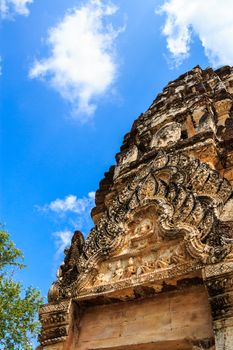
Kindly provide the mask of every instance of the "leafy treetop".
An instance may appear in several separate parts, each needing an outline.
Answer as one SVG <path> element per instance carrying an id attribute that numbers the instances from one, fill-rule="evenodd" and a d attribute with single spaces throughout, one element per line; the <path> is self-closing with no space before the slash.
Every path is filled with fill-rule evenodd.
<path id="1" fill-rule="evenodd" d="M 0 228 L 0 350 L 29 350 L 33 349 L 33 340 L 39 331 L 39 323 L 37 319 L 38 310 L 43 301 L 41 297 L 40 291 L 32 287 L 24 288 L 21 282 L 15 281 L 14 276 L 15 270 L 24 268 L 22 251 L 20 251 L 10 239 L 9 234 L 4 229 Z"/>

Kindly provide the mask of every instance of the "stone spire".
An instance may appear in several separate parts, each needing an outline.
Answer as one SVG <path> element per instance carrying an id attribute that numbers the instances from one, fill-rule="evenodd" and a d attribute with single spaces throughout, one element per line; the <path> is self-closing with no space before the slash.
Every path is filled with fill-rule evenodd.
<path id="1" fill-rule="evenodd" d="M 201 323 L 192 327 L 182 339 L 175 338 L 186 349 L 214 349 L 214 342 L 217 350 L 232 350 L 233 342 L 233 287 L 231 282 L 233 278 L 233 201 L 232 197 L 233 169 L 233 69 L 227 66 L 214 71 L 211 67 L 204 70 L 197 66 L 174 81 L 170 82 L 157 97 L 147 111 L 139 116 L 135 121 L 130 132 L 125 135 L 120 151 L 116 156 L 116 163 L 105 175 L 96 194 L 96 206 L 92 211 L 92 217 L 95 225 L 85 241 L 81 232 L 76 231 L 57 276 L 49 292 L 49 303 L 41 308 L 40 316 L 42 324 L 41 344 L 45 349 L 76 349 L 74 341 L 82 347 L 85 337 L 79 340 L 78 330 L 71 327 L 75 319 L 76 328 L 82 318 L 81 314 L 92 304 L 98 305 L 150 297 L 160 294 L 164 297 L 170 298 L 169 290 L 179 290 L 181 281 L 186 279 L 191 286 L 199 280 L 201 296 L 208 289 L 209 298 L 202 302 L 210 305 L 214 327 L 204 319 L 208 327 L 203 328 Z M 110 349 L 106 344 L 96 348 L 92 343 L 91 349 L 103 348 Z M 47 348 L 51 344 L 61 344 L 51 348 Z M 121 346 L 128 346 L 127 342 L 122 341 Z"/>
<path id="2" fill-rule="evenodd" d="M 230 147 L 233 136 L 233 109 L 232 105 L 233 83 L 233 67 L 225 66 L 215 71 L 211 67 L 203 70 L 198 66 L 168 84 L 156 98 L 146 112 L 141 114 L 135 121 L 130 132 L 125 135 L 120 151 L 116 156 L 117 166 L 112 168 L 106 173 L 105 177 L 100 183 L 100 189 L 96 193 L 96 207 L 92 213 L 95 221 L 98 213 L 104 210 L 104 198 L 117 175 L 131 169 L 148 157 L 153 157 L 161 150 L 172 152 L 173 151 L 184 150 L 196 144 L 200 146 L 200 142 L 208 140 L 213 146 L 214 153 L 205 157 L 202 149 L 199 153 L 198 159 L 201 155 L 201 160 L 209 162 L 218 170 L 224 171 L 226 154 Z M 233 180 L 233 174 L 231 167 L 227 167 L 227 172 L 223 173 L 229 180 Z M 217 164 L 221 158 L 222 164 Z"/>

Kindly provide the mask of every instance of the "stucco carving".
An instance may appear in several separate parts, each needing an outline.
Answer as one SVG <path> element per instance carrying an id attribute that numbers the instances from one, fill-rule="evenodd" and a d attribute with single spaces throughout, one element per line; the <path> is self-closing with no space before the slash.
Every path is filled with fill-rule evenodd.
<path id="1" fill-rule="evenodd" d="M 63 341 L 65 340 L 68 334 L 69 330 L 69 324 L 71 304 L 71 300 L 64 300 L 58 304 L 54 304 L 48 305 L 43 306 L 40 311 L 40 320 L 43 325 L 42 333 L 39 338 L 41 345 L 48 345 Z"/>
<path id="2" fill-rule="evenodd" d="M 98 224 L 92 230 L 82 247 L 82 252 L 76 255 L 71 268 L 64 272 L 54 284 L 50 293 L 51 300 L 67 297 L 74 297 L 93 286 L 93 280 L 102 280 L 101 284 L 106 283 L 105 272 L 99 272 L 100 264 L 108 258 L 108 264 L 112 257 L 116 259 L 116 251 L 119 256 L 118 262 L 111 264 L 112 272 L 108 279 L 113 283 L 134 276 L 140 279 L 137 263 L 130 260 L 130 256 L 137 256 L 139 250 L 148 249 L 152 252 L 151 262 L 147 262 L 141 268 L 141 274 L 150 271 L 155 274 L 167 269 L 171 272 L 172 267 L 176 266 L 173 273 L 177 273 L 177 263 L 183 269 L 189 264 L 197 266 L 196 261 L 201 265 L 217 263 L 227 257 L 231 250 L 231 245 L 226 243 L 219 234 L 218 229 L 220 220 L 218 219 L 223 207 L 232 193 L 231 185 L 214 170 L 207 165 L 182 153 L 169 155 L 160 152 L 155 159 L 145 166 L 133 177 L 129 180 L 121 191 L 115 194 Z M 68 256 L 76 249 L 76 242 L 74 238 Z M 174 245 L 170 243 L 170 251 L 166 247 L 166 241 L 174 241 Z M 127 259 L 122 259 L 121 255 L 126 255 Z M 182 260 L 186 262 L 183 267 Z M 159 249 L 159 255 L 155 252 Z M 128 237 L 132 238 L 127 242 Z"/>
<path id="3" fill-rule="evenodd" d="M 161 148 L 174 145 L 180 138 L 181 136 L 181 126 L 179 123 L 173 122 L 167 124 L 163 127 L 158 130 L 153 137 L 151 143 L 151 147 L 156 147 Z"/>
<path id="4" fill-rule="evenodd" d="M 188 280 L 202 285 L 205 296 L 207 290 L 214 324 L 215 340 L 212 333 L 201 339 L 189 339 L 195 349 L 231 350 L 233 342 L 233 276 L 233 224 L 232 213 L 233 155 L 232 138 L 233 112 L 232 101 L 233 71 L 231 67 L 224 67 L 215 71 L 209 68 L 204 70 L 197 66 L 191 71 L 186 73 L 176 80 L 168 84 L 146 112 L 140 115 L 134 123 L 130 132 L 126 134 L 120 152 L 116 155 L 117 165 L 112 167 L 105 174 L 96 193 L 96 207 L 91 211 L 95 225 L 85 241 L 81 232 L 76 231 L 72 240 L 70 248 L 66 249 L 64 261 L 57 272 L 57 280 L 51 287 L 49 293 L 49 304 L 42 307 L 40 314 L 42 325 L 41 344 L 45 346 L 59 342 L 65 344 L 70 331 L 71 301 L 85 307 L 94 304 L 129 300 L 159 293 L 166 296 L 168 286 L 179 294 L 179 283 Z M 76 315 L 75 328 L 80 317 L 79 310 Z"/>

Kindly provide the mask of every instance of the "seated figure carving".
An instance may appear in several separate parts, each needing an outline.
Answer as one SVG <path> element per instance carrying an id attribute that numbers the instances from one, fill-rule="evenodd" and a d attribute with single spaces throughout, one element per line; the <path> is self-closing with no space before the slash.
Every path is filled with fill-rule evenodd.
<path id="1" fill-rule="evenodd" d="M 113 281 L 122 279 L 124 274 L 124 267 L 123 269 L 122 264 L 120 260 L 118 262 L 117 260 L 116 268 L 114 272 L 113 273 L 112 279 Z"/>
<path id="2" fill-rule="evenodd" d="M 171 258 L 172 254 L 171 251 L 167 250 L 165 251 L 160 254 L 159 255 L 157 259 L 154 264 L 155 268 L 158 269 L 168 268 L 171 263 Z"/>
<path id="3" fill-rule="evenodd" d="M 124 278 L 128 278 L 131 277 L 131 276 L 136 274 L 137 270 L 137 269 L 134 262 L 134 258 L 132 257 L 130 257 L 128 261 L 128 266 L 126 268 L 124 272 Z"/>

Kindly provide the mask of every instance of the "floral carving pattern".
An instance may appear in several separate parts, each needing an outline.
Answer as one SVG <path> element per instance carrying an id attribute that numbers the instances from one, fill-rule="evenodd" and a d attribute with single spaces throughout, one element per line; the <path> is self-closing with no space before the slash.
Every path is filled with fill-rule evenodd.
<path id="1" fill-rule="evenodd" d="M 207 165 L 196 159 L 192 159 L 183 154 L 168 155 L 160 152 L 155 159 L 145 166 L 132 178 L 127 180 L 124 188 L 118 193 L 116 192 L 115 196 L 95 227 L 91 231 L 82 247 L 81 254 L 77 254 L 76 260 L 73 264 L 73 270 L 69 267 L 69 279 L 64 272 L 52 286 L 51 293 L 55 300 L 74 296 L 82 288 L 91 281 L 96 274 L 98 264 L 114 253 L 124 243 L 125 226 L 136 209 L 153 205 L 156 209 L 160 231 L 164 239 L 174 239 L 178 236 L 182 235 L 185 247 L 190 256 L 203 264 L 211 264 L 223 260 L 230 251 L 231 247 L 219 238 L 217 230 L 219 220 L 218 218 L 222 208 L 232 193 L 232 189 L 230 183 Z M 75 240 L 70 249 L 74 251 L 79 250 L 74 248 Z"/>

